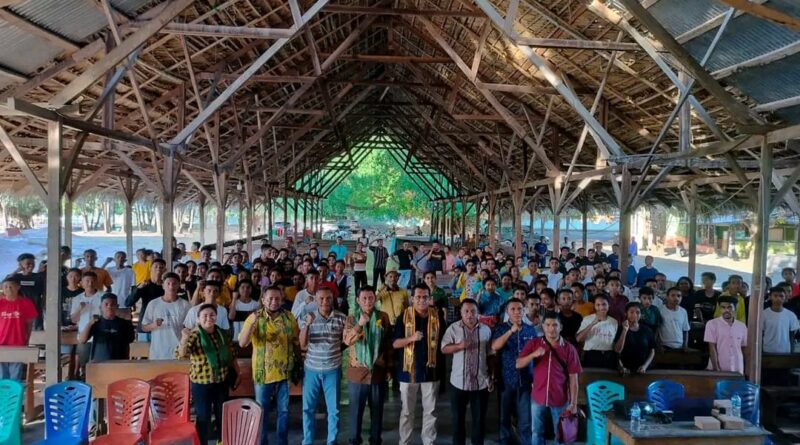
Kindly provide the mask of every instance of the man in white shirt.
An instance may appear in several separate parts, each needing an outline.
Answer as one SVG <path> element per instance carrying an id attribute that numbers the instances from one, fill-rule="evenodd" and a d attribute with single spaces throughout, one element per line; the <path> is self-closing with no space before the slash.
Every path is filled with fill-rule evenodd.
<path id="1" fill-rule="evenodd" d="M 794 352 L 794 339 L 800 327 L 797 317 L 793 312 L 784 308 L 784 302 L 786 298 L 786 290 L 781 286 L 770 288 L 770 307 L 763 311 L 761 319 L 761 327 L 763 334 L 763 353 L 788 354 Z M 762 381 L 768 381 L 770 385 L 785 386 L 790 384 L 790 375 L 788 369 L 762 369 Z"/>
<path id="2" fill-rule="evenodd" d="M 548 283 L 548 288 L 549 288 L 555 291 L 559 289 L 561 285 L 563 279 L 563 275 L 560 271 L 560 264 L 558 259 L 554 258 L 550 260 L 550 268 L 547 275 Z"/>
<path id="3" fill-rule="evenodd" d="M 141 319 L 142 331 L 151 333 L 149 360 L 168 360 L 173 358 L 173 353 L 180 340 L 183 323 L 191 306 L 188 301 L 177 296 L 180 289 L 180 280 L 177 274 L 170 272 L 163 275 L 163 283 L 164 295 L 150 302 L 147 307 Z"/>
<path id="4" fill-rule="evenodd" d="M 294 300 L 291 311 L 298 322 L 299 328 L 302 329 L 305 324 L 305 315 L 308 313 L 315 313 L 318 307 L 315 301 L 315 295 L 319 284 L 320 278 L 319 274 L 315 272 L 310 272 L 306 274 L 306 281 L 305 288 L 297 293 Z"/>
<path id="5" fill-rule="evenodd" d="M 688 315 L 685 309 L 680 307 L 681 293 L 677 287 L 672 287 L 667 292 L 665 306 L 658 307 L 664 321 L 658 331 L 660 341 L 662 346 L 667 349 L 681 349 L 688 353 L 688 334 L 690 327 L 688 320 Z"/>
<path id="6" fill-rule="evenodd" d="M 111 277 L 113 281 L 111 288 L 111 292 L 117 295 L 120 309 L 125 309 L 125 301 L 131 293 L 135 282 L 135 276 L 133 271 L 130 267 L 125 265 L 127 258 L 125 251 L 117 251 L 113 259 L 114 265 L 111 267 L 106 267 L 112 258 L 108 258 L 103 266 Z"/>
<path id="7" fill-rule="evenodd" d="M 74 297 L 71 304 L 70 315 L 71 321 L 76 324 L 78 332 L 83 332 L 86 327 L 94 316 L 100 317 L 101 298 L 102 294 L 97 290 L 97 275 L 92 271 L 85 271 L 82 275 L 81 282 L 84 292 Z M 79 359 L 80 375 L 85 377 L 85 366 L 90 357 L 91 349 L 91 340 L 90 342 L 77 345 L 77 351 Z"/>
<path id="8" fill-rule="evenodd" d="M 184 328 L 193 329 L 198 325 L 198 314 L 200 307 L 206 304 L 213 304 L 216 306 L 217 314 L 216 324 L 219 328 L 227 330 L 230 328 L 227 309 L 221 305 L 217 305 L 215 302 L 224 284 L 218 281 L 206 281 L 202 293 L 204 298 L 203 302 L 189 309 L 184 321 Z"/>

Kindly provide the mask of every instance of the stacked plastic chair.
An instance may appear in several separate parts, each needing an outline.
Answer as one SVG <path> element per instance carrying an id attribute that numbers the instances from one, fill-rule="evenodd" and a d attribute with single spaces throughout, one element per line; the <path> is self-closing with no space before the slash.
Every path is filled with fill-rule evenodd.
<path id="1" fill-rule="evenodd" d="M 625 388 L 620 384 L 613 382 L 600 380 L 592 383 L 586 387 L 590 415 L 588 421 L 587 440 L 587 444 L 601 445 L 606 443 L 606 419 L 604 413 L 613 409 L 613 402 L 620 401 L 625 399 Z M 620 443 L 615 437 L 612 443 Z"/>
<path id="2" fill-rule="evenodd" d="M 44 388 L 45 439 L 36 443 L 42 445 L 70 445 L 87 444 L 89 440 L 89 424 L 92 401 L 92 394 L 91 387 L 81 382 L 73 381 L 67 381 Z"/>
<path id="3" fill-rule="evenodd" d="M 151 392 L 150 398 L 152 422 L 152 430 L 149 436 L 149 445 L 173 445 L 189 443 L 195 445 L 200 443 L 195 426 L 189 419 L 191 407 L 190 402 L 190 384 L 188 374 L 184 373 L 174 372 L 162 374 L 150 381 Z"/>
<path id="4" fill-rule="evenodd" d="M 222 415 L 222 443 L 225 445 L 258 445 L 260 442 L 260 437 L 262 425 L 262 407 L 256 402 L 249 399 L 235 399 L 227 402 L 223 404 Z"/>
<path id="5" fill-rule="evenodd" d="M 650 384 L 647 389 L 648 400 L 660 411 L 671 410 L 674 401 L 683 399 L 685 396 L 685 386 L 675 381 L 667 380 L 657 380 Z"/>
<path id="6" fill-rule="evenodd" d="M 715 399 L 731 399 L 737 392 L 742 400 L 741 417 L 746 420 L 755 425 L 760 425 L 760 390 L 758 385 L 742 380 L 721 380 L 717 382 L 715 389 Z"/>
<path id="7" fill-rule="evenodd" d="M 93 445 L 135 445 L 144 442 L 147 436 L 148 416 L 150 406 L 150 385 L 145 381 L 138 379 L 125 379 L 113 383 L 108 386 L 108 395 L 107 399 L 108 411 L 108 426 L 109 434 L 99 437 L 93 441 Z"/>
<path id="8" fill-rule="evenodd" d="M 0 445 L 21 445 L 22 400 L 23 400 L 24 387 L 21 383 L 15 380 L 0 380 L 0 400 L 2 400 L 2 404 L 0 404 Z"/>

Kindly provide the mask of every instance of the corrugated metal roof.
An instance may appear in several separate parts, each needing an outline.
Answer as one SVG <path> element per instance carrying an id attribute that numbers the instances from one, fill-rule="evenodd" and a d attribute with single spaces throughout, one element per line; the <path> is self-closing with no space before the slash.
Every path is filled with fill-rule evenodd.
<path id="1" fill-rule="evenodd" d="M 651 6 L 648 10 L 672 35 L 677 36 L 706 22 L 709 20 L 718 16 L 726 11 L 728 7 L 712 0 L 661 0 Z"/>
<path id="2" fill-rule="evenodd" d="M 91 4 L 91 0 L 28 0 L 11 8 L 12 11 L 41 26 L 75 42 L 82 42 L 89 36 L 97 32 L 107 26 L 107 21 L 98 8 Z"/>
<path id="3" fill-rule="evenodd" d="M 111 3 L 115 8 L 121 11 L 130 16 L 134 16 L 138 12 L 145 6 L 156 2 L 153 0 L 112 0 Z"/>
<path id="4" fill-rule="evenodd" d="M 793 32 L 786 27 L 754 17 L 747 13 L 731 20 L 716 48 L 707 67 L 711 72 L 734 65 L 783 47 L 796 41 L 800 40 L 800 33 Z M 716 28 L 688 42 L 684 46 L 697 60 L 701 60 L 718 30 Z"/>
<path id="5" fill-rule="evenodd" d="M 13 69 L 21 73 L 29 74 L 34 72 L 61 53 L 61 49 L 53 46 L 46 41 L 38 37 L 34 36 L 11 25 L 4 21 L 0 20 L 0 55 L 0 65 Z"/>
<path id="6" fill-rule="evenodd" d="M 800 95 L 800 53 L 774 62 L 763 66 L 746 69 L 731 77 L 730 81 L 734 84 L 743 92 L 759 103 L 767 103 Z"/>

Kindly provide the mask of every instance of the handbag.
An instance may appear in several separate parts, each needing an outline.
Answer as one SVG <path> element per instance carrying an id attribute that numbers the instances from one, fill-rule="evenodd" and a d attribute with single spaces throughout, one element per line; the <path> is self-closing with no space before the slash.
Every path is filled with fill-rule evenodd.
<path id="1" fill-rule="evenodd" d="M 566 410 L 561 413 L 558 420 L 555 434 L 557 442 L 561 444 L 572 444 L 577 442 L 580 428 L 580 418 L 584 415 L 580 409 L 574 413 Z M 569 375 L 567 364 L 559 357 L 555 350 L 549 342 L 545 339 L 544 343 L 550 348 L 551 354 L 562 367 L 566 375 Z"/>

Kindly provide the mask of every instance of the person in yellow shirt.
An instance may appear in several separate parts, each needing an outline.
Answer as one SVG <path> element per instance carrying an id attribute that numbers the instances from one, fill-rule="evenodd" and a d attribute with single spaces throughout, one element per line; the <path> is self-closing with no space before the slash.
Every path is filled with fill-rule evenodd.
<path id="1" fill-rule="evenodd" d="M 737 299 L 736 308 L 736 320 L 746 324 L 747 310 L 745 302 L 744 287 L 743 278 L 739 275 L 731 275 L 729 278 L 728 283 L 720 297 L 733 297 Z M 718 302 L 713 316 L 716 318 L 721 316 L 722 310 Z"/>
<path id="2" fill-rule="evenodd" d="M 575 297 L 575 302 L 573 306 L 573 310 L 578 313 L 584 318 L 595 313 L 594 304 L 586 299 L 585 290 L 585 286 L 581 283 L 576 281 L 571 284 L 571 289 Z"/>
<path id="3" fill-rule="evenodd" d="M 191 250 L 186 254 L 193 260 L 196 261 L 200 260 L 201 256 L 200 248 L 201 246 L 200 242 L 194 241 L 191 246 Z"/>
<path id="4" fill-rule="evenodd" d="M 207 274 L 205 280 L 201 280 L 199 281 L 191 300 L 192 307 L 202 303 L 204 298 L 202 294 L 203 289 L 205 286 L 205 281 L 212 281 L 222 283 L 223 279 L 223 274 L 221 269 L 217 268 L 211 268 Z M 219 293 L 216 299 L 215 303 L 227 308 L 232 301 L 232 296 L 231 289 L 226 285 L 222 285 Z"/>
<path id="5" fill-rule="evenodd" d="M 146 249 L 138 249 L 136 252 L 137 262 L 132 265 L 131 267 L 134 273 L 135 283 L 137 286 L 143 282 L 150 280 L 150 269 L 152 265 L 152 262 L 146 259 Z"/>
<path id="6" fill-rule="evenodd" d="M 389 316 L 389 320 L 393 322 L 398 318 L 409 305 L 409 295 L 406 289 L 402 289 L 397 285 L 399 277 L 399 273 L 395 270 L 391 270 L 386 273 L 386 284 L 379 290 L 377 295 L 378 303 L 378 310 L 385 312 Z"/>

